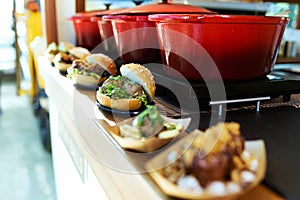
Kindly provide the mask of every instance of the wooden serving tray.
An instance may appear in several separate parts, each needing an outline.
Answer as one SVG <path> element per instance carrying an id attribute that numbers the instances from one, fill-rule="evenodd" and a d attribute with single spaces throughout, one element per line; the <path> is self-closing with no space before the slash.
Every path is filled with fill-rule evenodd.
<path id="1" fill-rule="evenodd" d="M 146 168 L 149 172 L 149 174 L 157 185 L 158 185 L 163 192 L 169 196 L 186 199 L 211 200 L 217 200 L 222 199 L 222 200 L 226 199 L 227 200 L 236 199 L 240 197 L 258 185 L 259 185 L 265 176 L 266 170 L 266 154 L 265 145 L 263 140 L 247 141 L 245 143 L 245 149 L 254 156 L 255 156 L 259 163 L 259 167 L 256 173 L 256 178 L 254 182 L 245 189 L 238 193 L 232 194 L 225 196 L 215 196 L 208 194 L 204 193 L 200 195 L 180 188 L 175 184 L 171 182 L 160 174 L 158 169 L 157 171 L 158 166 L 165 166 L 169 163 L 166 163 L 168 154 L 173 151 L 180 148 L 188 143 L 193 139 L 195 132 L 202 132 L 197 130 L 192 133 L 179 141 L 147 162 L 146 164 Z"/>
<path id="2" fill-rule="evenodd" d="M 110 126 L 103 120 L 98 120 L 98 123 L 106 128 L 112 130 L 108 132 L 122 148 L 136 151 L 145 153 L 148 152 L 152 152 L 166 145 L 170 142 L 176 138 L 181 138 L 188 134 L 186 132 L 185 134 L 185 129 L 189 126 L 191 119 L 192 118 L 175 119 L 164 117 L 165 120 L 170 123 L 174 123 L 176 124 L 181 123 L 184 127 L 182 131 L 175 138 L 161 139 L 157 137 L 152 137 L 140 139 L 138 139 L 130 137 L 122 137 L 120 134 L 119 126 L 123 124 L 131 124 L 134 119 L 135 118 L 130 118 L 125 120 L 118 123 L 117 122 L 115 126 Z"/>

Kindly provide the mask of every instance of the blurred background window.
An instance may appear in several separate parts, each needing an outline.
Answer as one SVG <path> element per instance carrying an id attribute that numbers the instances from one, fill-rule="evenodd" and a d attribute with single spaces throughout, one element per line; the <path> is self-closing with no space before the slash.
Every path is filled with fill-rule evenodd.
<path id="1" fill-rule="evenodd" d="M 13 1 L 3 1 L 0 3 L 2 3 L 0 7 L 0 23 L 1 27 L 0 36 L 0 64 L 1 70 L 8 69 L 6 70 L 14 71 L 15 67 L 15 51 L 14 47 L 15 37 L 13 29 Z"/>
<path id="2" fill-rule="evenodd" d="M 286 10 L 290 10 L 291 11 L 288 15 L 288 16 L 290 19 L 290 21 L 288 25 L 289 28 L 296 28 L 298 16 L 299 14 L 299 4 L 283 3 L 272 3 L 271 2 L 269 12 L 268 10 L 267 15 L 271 15 L 270 16 L 275 14 Z"/>

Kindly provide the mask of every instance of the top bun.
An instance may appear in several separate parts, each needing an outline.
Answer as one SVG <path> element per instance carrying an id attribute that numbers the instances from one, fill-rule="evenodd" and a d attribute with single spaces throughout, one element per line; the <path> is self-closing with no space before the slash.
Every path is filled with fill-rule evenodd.
<path id="1" fill-rule="evenodd" d="M 96 53 L 98 54 L 92 54 L 87 56 L 85 59 L 88 63 L 95 64 L 97 64 L 101 66 L 113 76 L 116 76 L 117 74 L 117 69 L 114 61 L 109 57 L 108 56 L 101 53 Z"/>
<path id="2" fill-rule="evenodd" d="M 90 51 L 88 49 L 81 47 L 75 47 L 71 49 L 70 48 L 69 53 L 75 56 L 80 59 L 84 59 L 86 56 L 90 55 Z"/>
<path id="3" fill-rule="evenodd" d="M 64 53 L 70 52 L 68 51 L 75 47 L 74 45 L 68 42 L 60 42 L 58 46 L 58 50 L 61 52 L 66 52 Z"/>
<path id="4" fill-rule="evenodd" d="M 149 98 L 149 102 L 151 102 L 154 100 L 155 92 L 156 88 L 155 83 L 153 76 L 149 70 L 143 66 L 139 64 L 129 63 L 130 64 L 125 64 L 120 67 L 120 71 L 122 75 L 131 80 L 136 82 L 142 86 L 147 94 L 148 98 Z"/>
<path id="5" fill-rule="evenodd" d="M 56 55 L 58 52 L 58 47 L 56 43 L 54 42 L 53 42 L 49 44 L 46 50 L 47 53 L 50 54 Z"/>

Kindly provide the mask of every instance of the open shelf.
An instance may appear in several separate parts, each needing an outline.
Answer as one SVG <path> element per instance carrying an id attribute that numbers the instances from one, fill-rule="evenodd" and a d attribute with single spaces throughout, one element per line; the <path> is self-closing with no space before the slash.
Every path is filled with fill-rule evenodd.
<path id="1" fill-rule="evenodd" d="M 300 63 L 300 56 L 296 57 L 278 57 L 276 63 L 280 64 L 287 63 Z"/>

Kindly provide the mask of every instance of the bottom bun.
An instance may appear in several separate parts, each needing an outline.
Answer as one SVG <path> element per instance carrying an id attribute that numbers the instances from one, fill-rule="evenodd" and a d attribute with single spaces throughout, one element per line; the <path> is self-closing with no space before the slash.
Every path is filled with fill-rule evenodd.
<path id="1" fill-rule="evenodd" d="M 72 66 L 72 64 L 70 64 L 58 62 L 54 60 L 54 63 L 55 67 L 62 71 L 67 71 L 68 68 Z"/>
<path id="2" fill-rule="evenodd" d="M 129 110 L 135 110 L 139 109 L 142 105 L 142 103 L 137 99 L 112 99 L 109 97 L 103 94 L 102 94 L 98 91 L 97 90 L 97 95 L 96 97 L 100 104 L 104 106 L 112 109 L 128 111 Z"/>
<path id="3" fill-rule="evenodd" d="M 72 80 L 74 84 L 77 84 L 87 86 L 97 86 L 99 82 L 103 82 L 105 80 L 100 80 L 104 78 L 102 78 L 99 80 L 98 78 L 91 76 L 81 75 L 76 74 L 72 75 Z"/>
<path id="4" fill-rule="evenodd" d="M 46 56 L 48 60 L 52 65 L 54 62 L 55 55 L 51 54 L 46 54 Z"/>

